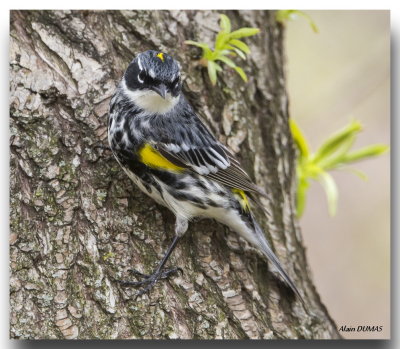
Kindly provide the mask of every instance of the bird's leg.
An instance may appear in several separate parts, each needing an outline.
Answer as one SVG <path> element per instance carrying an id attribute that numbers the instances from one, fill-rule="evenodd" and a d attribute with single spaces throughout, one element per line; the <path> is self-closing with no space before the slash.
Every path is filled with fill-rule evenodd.
<path id="1" fill-rule="evenodd" d="M 175 236 L 172 243 L 167 250 L 164 256 L 158 265 L 156 269 L 152 275 L 144 274 L 136 270 L 129 270 L 136 276 L 143 279 L 139 281 L 127 281 L 117 280 L 124 286 L 144 286 L 135 296 L 139 296 L 147 292 L 156 284 L 158 280 L 168 278 L 170 275 L 179 271 L 183 273 L 183 269 L 176 267 L 169 269 L 163 269 L 165 264 L 179 241 L 186 231 L 188 227 L 188 220 L 177 216 L 175 226 Z"/>
<path id="2" fill-rule="evenodd" d="M 183 272 L 181 268 L 162 269 L 164 266 L 177 244 L 180 239 L 180 235 L 175 235 L 174 239 L 172 243 L 167 250 L 164 256 L 153 273 L 149 275 L 141 273 L 136 270 L 131 270 L 132 273 L 144 279 L 137 281 L 127 281 L 117 280 L 124 286 L 142 286 L 147 285 L 141 289 L 137 294 L 137 297 L 147 292 L 156 284 L 158 280 L 168 278 L 170 275 L 179 271 Z"/>

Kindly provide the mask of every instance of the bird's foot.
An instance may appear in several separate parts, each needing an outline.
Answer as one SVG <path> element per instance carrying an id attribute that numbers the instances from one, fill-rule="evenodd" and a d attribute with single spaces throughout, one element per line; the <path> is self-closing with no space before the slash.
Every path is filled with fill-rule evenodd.
<path id="1" fill-rule="evenodd" d="M 171 273 L 172 274 L 173 274 L 179 271 L 179 272 L 183 273 L 183 271 L 182 269 L 178 267 L 173 267 L 175 268 L 168 269 L 164 269 L 158 272 L 156 271 L 155 273 L 151 274 L 146 274 L 142 273 L 135 269 L 132 269 L 128 270 L 130 273 L 137 277 L 144 278 L 145 280 L 140 281 L 144 283 L 153 276 L 159 274 L 159 279 L 165 279 L 169 277 Z"/>
<path id="2" fill-rule="evenodd" d="M 138 271 L 134 269 L 129 270 L 133 275 L 139 278 L 143 279 L 138 281 L 133 281 L 117 280 L 122 286 L 126 286 L 143 287 L 137 292 L 136 297 L 140 296 L 146 293 L 161 279 L 167 279 L 173 274 L 180 272 L 183 274 L 183 270 L 178 267 L 174 267 L 174 268 L 155 271 L 153 274 L 145 274 Z"/>

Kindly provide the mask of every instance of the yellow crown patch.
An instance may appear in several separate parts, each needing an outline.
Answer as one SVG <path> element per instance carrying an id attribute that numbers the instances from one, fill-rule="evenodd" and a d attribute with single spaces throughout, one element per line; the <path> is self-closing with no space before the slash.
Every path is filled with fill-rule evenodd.
<path id="1" fill-rule="evenodd" d="M 161 52 L 157 54 L 157 57 L 160 58 L 161 61 L 164 62 L 164 54 Z"/>

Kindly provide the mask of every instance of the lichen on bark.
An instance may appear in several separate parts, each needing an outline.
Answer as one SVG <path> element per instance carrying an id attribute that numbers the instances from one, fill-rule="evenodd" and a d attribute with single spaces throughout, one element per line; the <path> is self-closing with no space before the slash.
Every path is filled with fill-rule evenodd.
<path id="1" fill-rule="evenodd" d="M 166 338 L 337 338 L 338 334 L 312 283 L 298 226 L 295 219 L 294 194 L 295 154 L 289 131 L 282 42 L 284 30 L 275 22 L 273 11 L 225 11 L 236 27 L 260 27 L 261 33 L 247 41 L 253 53 L 244 64 L 250 81 L 245 85 L 235 73 L 226 68 L 220 76 L 220 87 L 212 88 L 205 71 L 195 63 L 200 58 L 198 50 L 184 45 L 186 39 L 212 41 L 217 31 L 218 11 L 11 11 L 10 73 L 11 182 L 10 201 L 10 337 L 24 339 L 77 338 L 81 339 Z M 304 295 L 309 309 L 308 314 L 268 270 L 268 265 L 253 249 L 226 228 L 212 221 L 194 221 L 168 263 L 184 268 L 184 274 L 159 283 L 149 294 L 135 299 L 135 289 L 121 287 L 113 278 L 129 278 L 128 269 L 133 267 L 150 273 L 173 237 L 173 216 L 169 211 L 157 205 L 134 187 L 107 150 L 107 115 L 110 98 L 125 68 L 136 53 L 149 49 L 155 49 L 169 53 L 182 63 L 185 94 L 212 131 L 236 153 L 257 184 L 265 188 L 270 196 L 264 202 L 272 217 L 261 219 L 277 254 Z"/>

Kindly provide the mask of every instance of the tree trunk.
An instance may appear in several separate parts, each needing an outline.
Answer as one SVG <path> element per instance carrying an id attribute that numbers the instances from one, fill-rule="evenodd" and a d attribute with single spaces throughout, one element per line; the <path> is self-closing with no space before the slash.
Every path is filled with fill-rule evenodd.
<path id="1" fill-rule="evenodd" d="M 211 86 L 206 71 L 199 66 L 200 50 L 183 43 L 188 39 L 212 43 L 218 28 L 218 13 L 214 11 L 12 11 L 10 56 L 11 74 L 11 191 L 10 214 L 11 318 L 10 337 L 23 339 L 76 338 L 82 339 L 165 338 L 339 338 L 336 327 L 322 303 L 312 283 L 299 228 L 295 218 L 295 153 L 288 126 L 288 100 L 285 88 L 283 48 L 283 29 L 275 21 L 273 11 L 226 11 L 234 27 L 259 27 L 262 32 L 246 40 L 252 52 L 248 60 L 240 62 L 250 79 L 246 85 L 234 71 L 225 67 L 215 88 Z M 145 272 L 151 272 L 174 236 L 174 217 L 168 210 L 156 204 L 136 188 L 121 169 L 107 148 L 107 115 L 110 98 L 127 65 L 137 53 L 149 49 L 155 49 L 169 53 L 182 63 L 184 92 L 199 114 L 223 143 L 231 147 L 256 183 L 267 190 L 269 197 L 262 202 L 272 214 L 268 219 L 260 218 L 277 255 L 303 295 L 308 307 L 308 313 L 280 281 L 268 271 L 268 264 L 258 253 L 225 227 L 210 220 L 194 221 L 167 264 L 182 267 L 184 273 L 158 283 L 148 294 L 135 299 L 136 289 L 122 286 L 113 280 L 132 278 L 127 269 L 134 267 Z"/>

